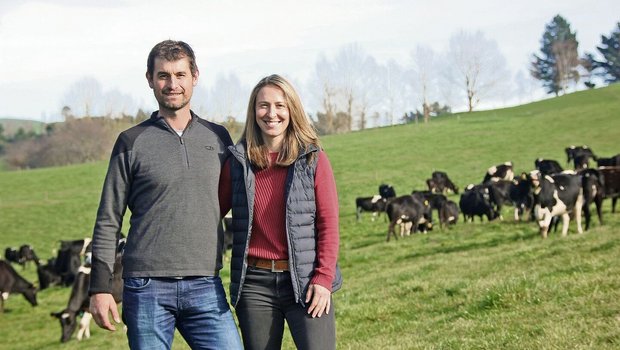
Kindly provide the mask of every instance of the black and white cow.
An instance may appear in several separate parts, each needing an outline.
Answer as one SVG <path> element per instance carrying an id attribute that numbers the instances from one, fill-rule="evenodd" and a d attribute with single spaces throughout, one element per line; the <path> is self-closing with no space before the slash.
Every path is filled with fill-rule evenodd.
<path id="1" fill-rule="evenodd" d="M 574 169 L 584 169 L 589 167 L 589 160 L 592 159 L 596 161 L 597 157 L 589 147 L 585 145 L 581 146 L 576 146 L 572 145 L 564 149 L 567 156 L 567 164 L 571 162 L 571 159 L 574 163 Z"/>
<path id="2" fill-rule="evenodd" d="M 509 196 L 515 209 L 514 210 L 514 218 L 516 222 L 529 215 L 533 219 L 531 214 L 534 204 L 532 185 L 530 177 L 528 173 L 522 172 L 518 178 L 513 179 Z"/>
<path id="3" fill-rule="evenodd" d="M 4 254 L 5 258 L 6 261 L 16 263 L 18 264 L 19 262 L 19 250 L 16 248 L 11 247 L 7 247 Z"/>
<path id="4" fill-rule="evenodd" d="M 495 166 L 490 167 L 487 171 L 483 179 L 482 183 L 485 183 L 489 181 L 496 181 L 501 180 L 512 181 L 514 177 L 513 163 L 509 161 Z"/>
<path id="5" fill-rule="evenodd" d="M 0 313 L 4 312 L 4 302 L 10 294 L 18 293 L 22 294 L 27 301 L 33 306 L 37 306 L 37 301 L 36 297 L 37 291 L 36 287 L 17 273 L 10 263 L 4 260 L 0 260 Z"/>
<path id="6" fill-rule="evenodd" d="M 442 205 L 439 211 L 439 217 L 440 227 L 442 230 L 444 226 L 454 225 L 457 223 L 459 215 L 459 210 L 458 205 L 454 202 L 450 200 L 446 200 Z"/>
<path id="7" fill-rule="evenodd" d="M 604 186 L 604 198 L 612 198 L 612 213 L 615 213 L 615 210 L 618 198 L 620 197 L 620 167 L 599 167 L 598 170 L 601 176 L 602 182 Z"/>
<path id="8" fill-rule="evenodd" d="M 589 229 L 591 218 L 590 207 L 593 202 L 595 205 L 600 225 L 603 225 L 602 211 L 602 207 L 604 196 L 604 186 L 602 178 L 598 170 L 594 169 L 582 169 L 579 173 L 582 177 L 582 183 L 584 202 L 582 207 L 584 214 L 586 224 L 585 225 L 585 231 Z"/>
<path id="9" fill-rule="evenodd" d="M 390 221 L 386 240 L 389 241 L 392 234 L 396 240 L 398 238 L 395 232 L 395 227 L 398 223 L 400 227 L 400 233 L 401 237 L 413 230 L 413 233 L 417 232 L 420 224 L 422 232 L 426 233 L 427 229 L 432 226 L 430 219 L 430 204 L 420 196 L 406 195 L 405 196 L 397 197 L 388 202 L 386 210 L 387 215 Z"/>
<path id="10" fill-rule="evenodd" d="M 62 285 L 62 279 L 60 275 L 56 272 L 55 268 L 55 264 L 56 258 L 52 258 L 47 260 L 46 264 L 42 265 L 41 264 L 37 265 L 37 274 L 39 282 L 39 289 L 43 290 L 51 286 L 58 285 Z"/>
<path id="11" fill-rule="evenodd" d="M 564 170 L 556 160 L 555 160 L 539 158 L 535 160 L 535 168 L 539 171 L 540 171 L 542 175 L 550 175 L 560 173 Z"/>
<path id="12" fill-rule="evenodd" d="M 581 224 L 581 219 L 583 203 L 583 193 L 581 176 L 574 174 L 568 174 L 542 175 L 540 171 L 536 170 L 529 173 L 531 178 L 534 191 L 535 207 L 536 216 L 542 237 L 546 239 L 553 216 L 562 216 L 562 235 L 566 237 L 569 227 L 570 213 L 574 214 L 577 225 L 577 230 L 580 235 L 583 231 Z"/>
<path id="13" fill-rule="evenodd" d="M 489 190 L 487 186 L 470 184 L 461 195 L 459 202 L 460 210 L 464 218 L 464 222 L 473 222 L 474 216 L 478 216 L 482 222 L 482 216 L 486 216 L 489 221 L 493 220 L 499 216 L 499 214 L 491 201 Z"/>
<path id="14" fill-rule="evenodd" d="M 54 271 L 61 276 L 62 284 L 66 286 L 72 285 L 79 267 L 82 265 L 82 258 L 90 248 L 91 242 L 92 241 L 89 237 L 84 239 L 65 241 L 61 241 L 60 249 L 57 254 L 55 262 Z"/>
<path id="15" fill-rule="evenodd" d="M 17 248 L 7 247 L 5 250 L 5 259 L 9 262 L 17 263 L 18 264 L 25 268 L 26 264 L 31 261 L 38 263 L 39 260 L 31 245 L 25 244 L 16 249 Z"/>
<path id="16" fill-rule="evenodd" d="M 620 166 L 620 154 L 618 154 L 614 156 L 609 158 L 603 158 L 599 157 L 596 159 L 597 165 L 598 167 L 602 167 L 604 166 L 609 167 Z"/>
<path id="17" fill-rule="evenodd" d="M 79 329 L 76 338 L 80 341 L 83 337 L 90 338 L 90 323 L 92 316 L 89 311 L 90 301 L 88 293 L 91 269 L 89 265 L 83 265 L 78 268 L 78 272 L 74 280 L 70 297 L 66 308 L 59 312 L 53 312 L 49 314 L 58 319 L 61 326 L 61 342 L 65 342 L 69 341 L 78 324 L 76 316 L 82 313 L 82 317 L 79 323 Z M 112 284 L 112 293 L 114 300 L 118 303 L 122 302 L 123 281 L 122 278 L 122 253 L 125 243 L 125 239 L 121 239 L 118 244 L 117 248 L 116 259 L 114 265 Z"/>
<path id="18" fill-rule="evenodd" d="M 445 193 L 452 192 L 458 195 L 458 188 L 449 178 L 446 172 L 440 171 L 433 171 L 431 178 L 426 180 L 429 191 L 434 192 Z"/>
<path id="19" fill-rule="evenodd" d="M 388 184 L 381 184 L 378 189 L 379 193 L 379 195 L 383 198 L 388 199 L 395 198 L 396 194 L 395 190 L 393 186 Z"/>
<path id="20" fill-rule="evenodd" d="M 443 204 L 447 201 L 447 197 L 440 193 L 434 193 L 430 191 L 417 191 L 413 190 L 411 194 L 415 196 L 420 196 L 423 200 L 427 201 L 430 207 L 430 211 L 428 213 L 431 223 L 432 221 L 432 210 L 437 210 L 438 214 Z"/>
<path id="21" fill-rule="evenodd" d="M 361 220 L 361 216 L 362 212 L 372 212 L 372 217 L 371 219 L 373 222 L 380 213 L 385 211 L 387 204 L 387 199 L 382 197 L 381 195 L 376 195 L 371 197 L 357 197 L 355 203 L 356 201 L 356 219 L 358 222 Z"/>

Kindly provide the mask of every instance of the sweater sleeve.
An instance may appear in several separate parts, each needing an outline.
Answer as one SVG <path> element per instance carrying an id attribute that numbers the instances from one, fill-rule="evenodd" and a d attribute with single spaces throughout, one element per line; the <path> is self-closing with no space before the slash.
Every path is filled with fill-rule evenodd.
<path id="1" fill-rule="evenodd" d="M 92 249 L 92 265 L 89 294 L 104 293 L 111 293 L 112 289 L 111 285 L 117 245 L 117 241 L 121 231 L 124 216 L 127 206 L 128 195 L 130 188 L 130 178 L 131 174 L 129 162 L 130 152 L 126 135 L 122 132 L 118 138 L 113 149 L 102 192 L 93 234 Z"/>
<path id="2" fill-rule="evenodd" d="M 322 150 L 319 154 L 315 175 L 315 193 L 317 213 L 317 224 L 318 236 L 317 251 L 318 263 L 314 271 L 311 283 L 320 285 L 332 291 L 332 283 L 335 277 L 339 246 L 339 216 L 338 199 L 336 185 L 331 165 L 326 154 Z"/>

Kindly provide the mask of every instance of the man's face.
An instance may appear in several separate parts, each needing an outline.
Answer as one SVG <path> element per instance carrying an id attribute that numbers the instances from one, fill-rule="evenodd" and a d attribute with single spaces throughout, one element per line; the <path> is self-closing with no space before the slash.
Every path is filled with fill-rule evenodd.
<path id="1" fill-rule="evenodd" d="M 154 64 L 153 75 L 149 77 L 147 73 L 147 79 L 161 110 L 177 111 L 185 108 L 189 108 L 189 104 L 193 91 L 193 87 L 197 84 L 198 72 L 192 77 L 188 58 L 185 57 L 175 61 L 170 61 L 160 58 L 155 59 Z"/>

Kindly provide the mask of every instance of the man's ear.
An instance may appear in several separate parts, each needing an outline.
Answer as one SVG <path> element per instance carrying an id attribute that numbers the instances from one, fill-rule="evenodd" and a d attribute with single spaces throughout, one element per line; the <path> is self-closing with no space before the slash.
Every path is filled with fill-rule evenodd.
<path id="1" fill-rule="evenodd" d="M 196 67 L 196 71 L 194 75 L 193 76 L 193 86 L 195 87 L 197 84 L 199 75 L 199 71 Z"/>
<path id="2" fill-rule="evenodd" d="M 150 88 L 153 88 L 152 77 L 152 75 L 148 73 L 147 71 L 145 75 L 148 82 Z"/>

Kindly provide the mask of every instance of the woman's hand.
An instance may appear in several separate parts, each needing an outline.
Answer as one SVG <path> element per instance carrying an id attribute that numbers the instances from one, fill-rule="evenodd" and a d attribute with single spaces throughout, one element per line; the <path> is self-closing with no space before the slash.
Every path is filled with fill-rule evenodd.
<path id="1" fill-rule="evenodd" d="M 305 302 L 308 303 L 311 301 L 311 303 L 308 308 L 308 314 L 312 314 L 312 317 L 321 317 L 323 313 L 328 314 L 330 310 L 331 302 L 331 292 L 326 288 L 320 285 L 316 284 L 310 284 L 307 293 Z"/>

